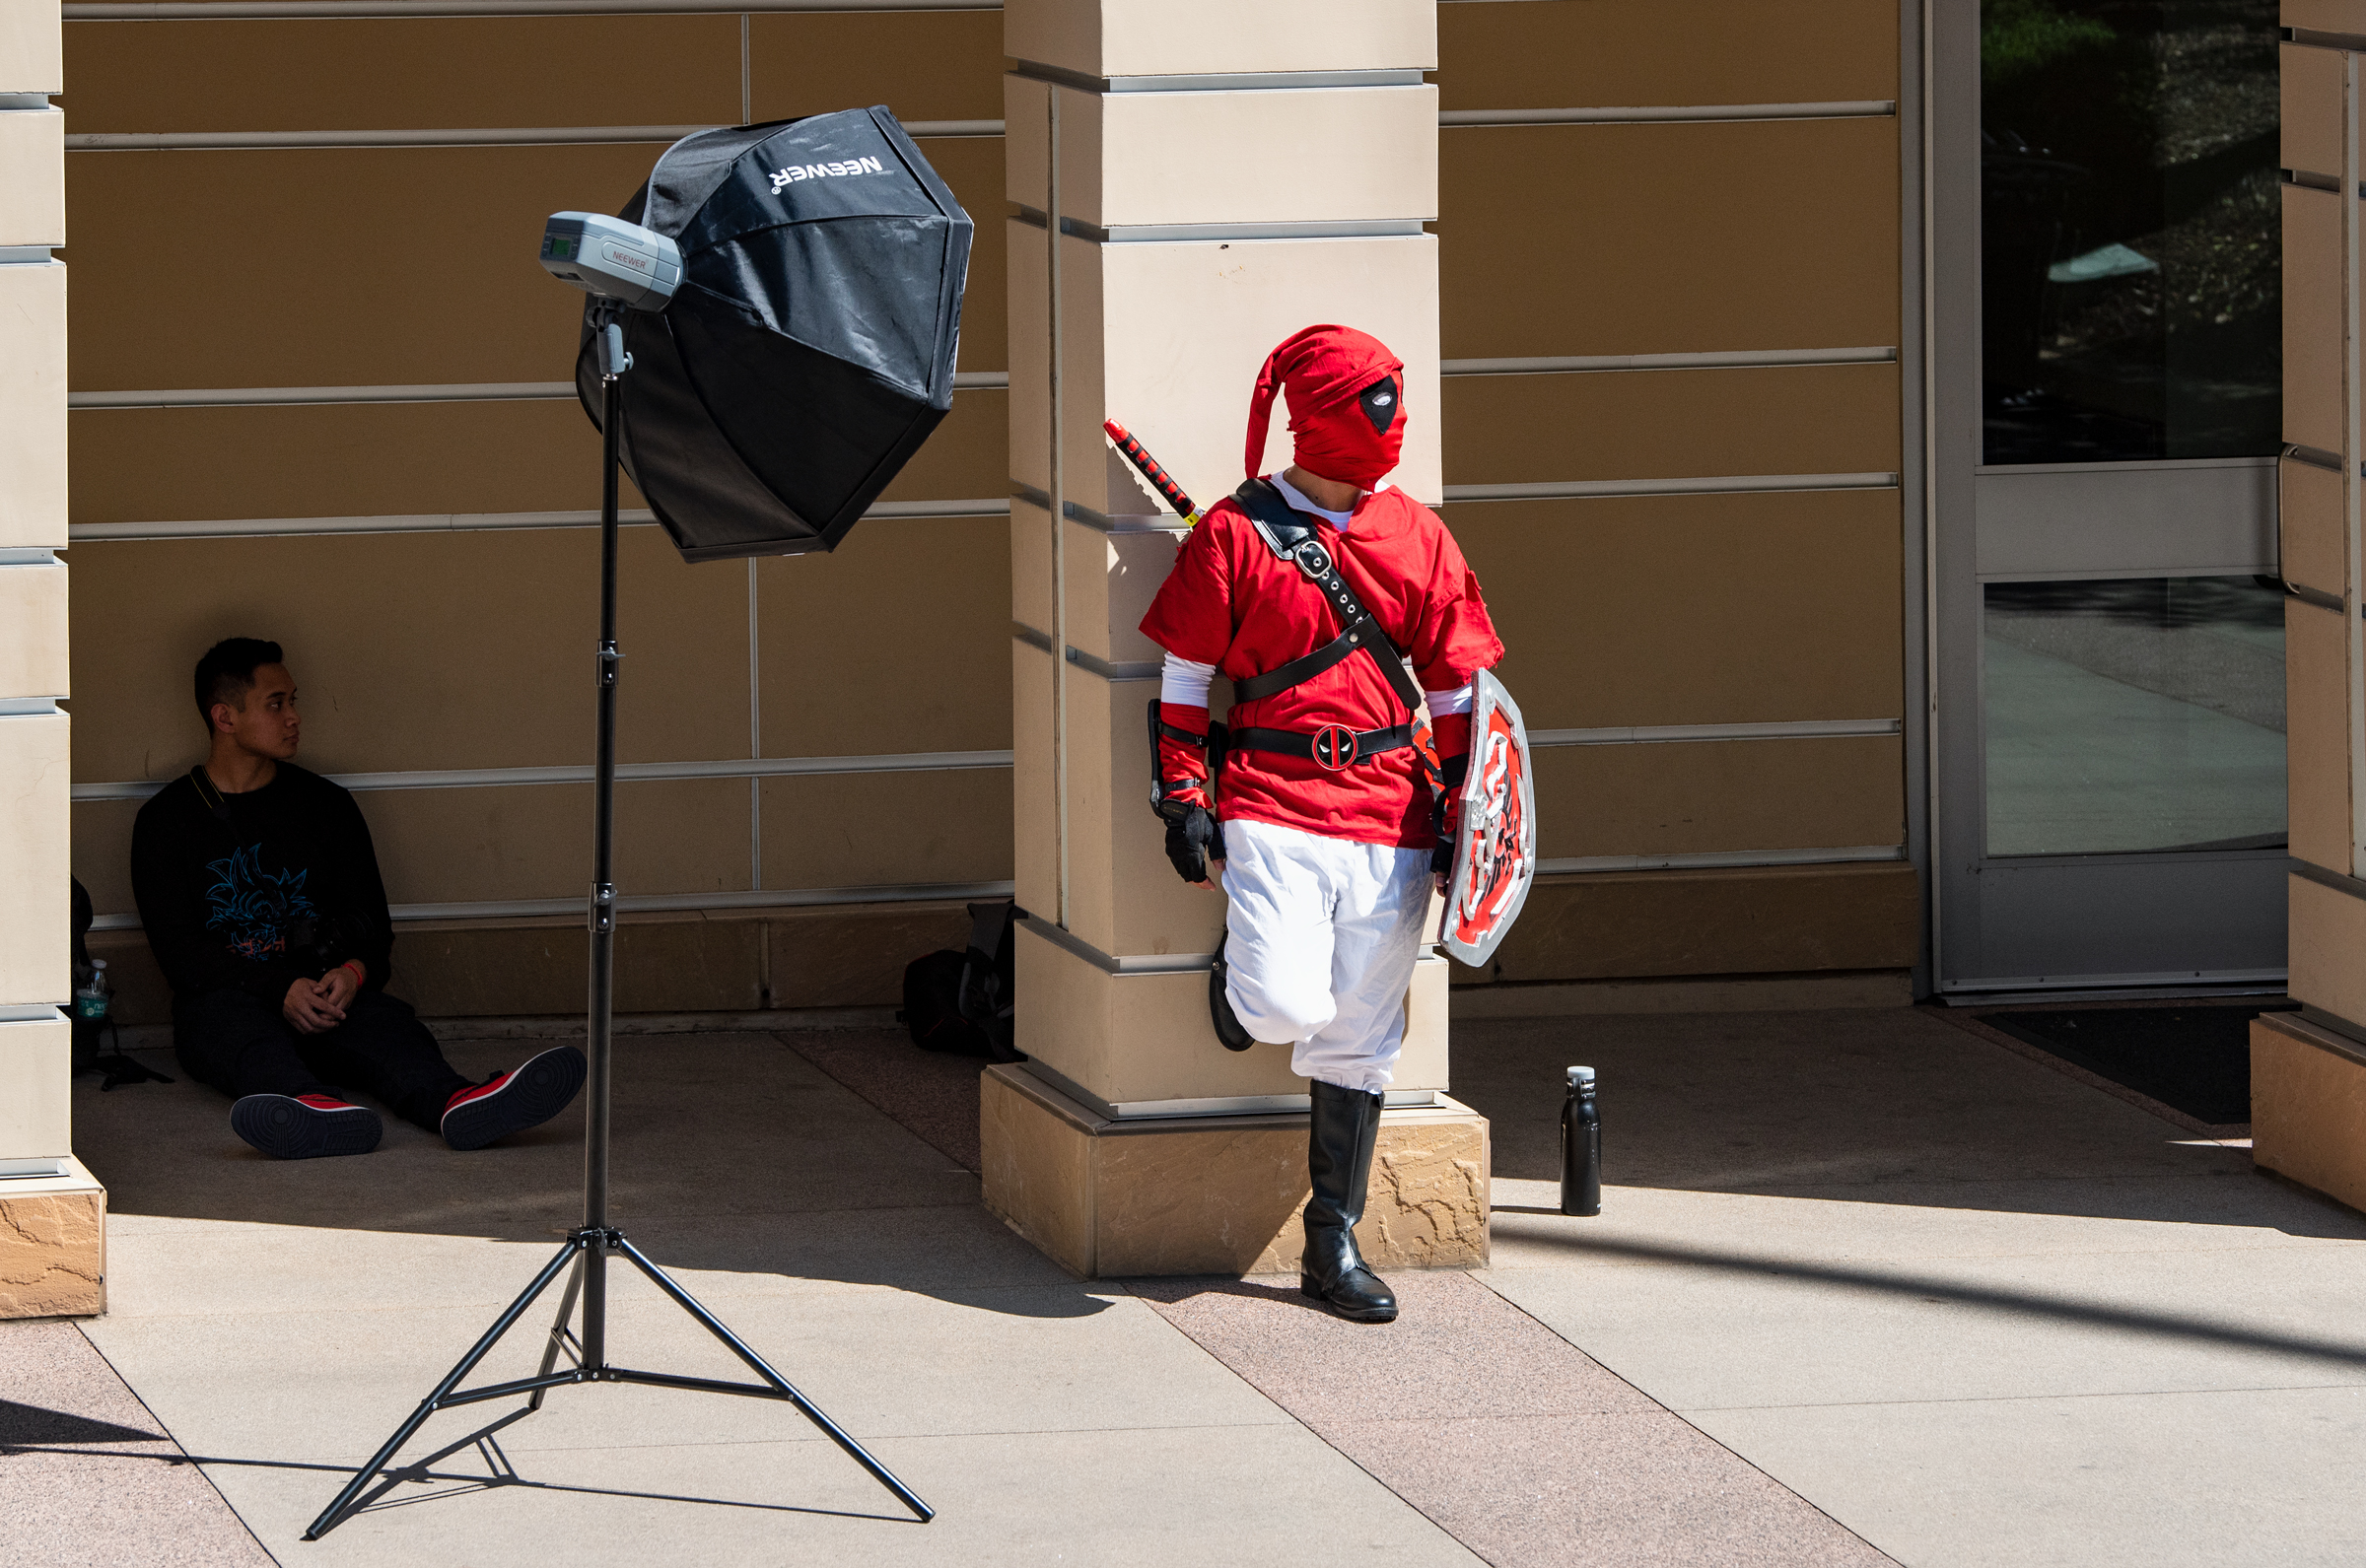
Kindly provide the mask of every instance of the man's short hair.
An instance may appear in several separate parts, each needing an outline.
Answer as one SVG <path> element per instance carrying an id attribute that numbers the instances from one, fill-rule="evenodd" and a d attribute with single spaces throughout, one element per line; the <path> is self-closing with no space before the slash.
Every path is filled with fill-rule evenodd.
<path id="1" fill-rule="evenodd" d="M 194 679 L 194 695 L 197 708 L 210 731 L 212 706 L 225 703 L 243 711 L 245 695 L 254 686 L 254 671 L 261 665 L 284 662 L 282 648 L 276 642 L 237 636 L 217 643 L 197 662 Z"/>

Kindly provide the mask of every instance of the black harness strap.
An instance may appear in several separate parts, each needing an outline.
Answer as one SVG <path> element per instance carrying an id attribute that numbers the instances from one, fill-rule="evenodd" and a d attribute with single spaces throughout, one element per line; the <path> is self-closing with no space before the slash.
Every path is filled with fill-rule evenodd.
<path id="1" fill-rule="evenodd" d="M 1409 714 L 1419 711 L 1423 698 L 1398 649 L 1346 579 L 1310 525 L 1301 519 L 1268 481 L 1255 478 L 1244 483 L 1233 495 L 1276 557 L 1290 563 L 1323 593 L 1341 619 L 1343 629 L 1333 643 L 1273 670 L 1234 683 L 1235 701 L 1253 701 L 1292 687 L 1342 662 L 1360 649 L 1371 654 Z"/>

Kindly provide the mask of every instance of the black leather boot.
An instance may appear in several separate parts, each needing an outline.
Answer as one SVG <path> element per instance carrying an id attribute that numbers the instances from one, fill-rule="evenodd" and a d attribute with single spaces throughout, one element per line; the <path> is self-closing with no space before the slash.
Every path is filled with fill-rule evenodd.
<path id="1" fill-rule="evenodd" d="M 1309 1161 L 1312 1194 L 1303 1214 L 1305 1242 L 1300 1287 L 1305 1295 L 1325 1301 L 1335 1313 L 1352 1321 L 1381 1323 L 1395 1320 L 1398 1306 L 1391 1290 L 1363 1263 L 1357 1247 L 1353 1228 L 1362 1216 L 1383 1100 L 1381 1095 L 1346 1089 L 1318 1080 L 1311 1083 Z"/>
<path id="2" fill-rule="evenodd" d="M 1225 958 L 1228 936 L 1227 931 L 1215 958 L 1211 974 L 1209 1000 L 1213 1026 L 1219 1043 L 1227 1050 L 1243 1053 L 1257 1043 L 1241 1023 L 1229 1002 L 1226 990 L 1228 969 Z"/>

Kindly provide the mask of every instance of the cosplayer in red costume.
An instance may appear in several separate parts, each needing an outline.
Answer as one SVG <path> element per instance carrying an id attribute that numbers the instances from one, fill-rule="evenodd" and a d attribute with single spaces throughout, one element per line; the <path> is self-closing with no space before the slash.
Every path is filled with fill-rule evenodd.
<path id="1" fill-rule="evenodd" d="M 1402 365 L 1376 338 L 1325 324 L 1297 332 L 1270 355 L 1255 386 L 1247 434 L 1248 483 L 1194 527 L 1141 628 L 1168 653 L 1161 692 L 1156 801 L 1170 856 L 1185 879 L 1208 887 L 1212 860 L 1229 904 L 1212 1003 L 1225 1045 L 1287 1044 L 1313 1094 L 1301 1288 L 1356 1321 L 1392 1321 L 1394 1295 L 1360 1261 L 1352 1231 L 1361 1214 L 1382 1104 L 1403 1040 L 1404 1004 L 1434 880 L 1451 851 L 1451 815 L 1470 742 L 1470 680 L 1503 653 L 1462 552 L 1435 514 L 1383 481 L 1398 463 L 1406 422 Z M 1208 690 L 1218 669 L 1236 684 L 1219 777 L 1210 780 Z M 1258 479 L 1276 391 L 1287 397 L 1295 462 L 1285 472 Z M 1414 702 L 1427 698 L 1440 769 L 1434 781 L 1419 739 Z"/>

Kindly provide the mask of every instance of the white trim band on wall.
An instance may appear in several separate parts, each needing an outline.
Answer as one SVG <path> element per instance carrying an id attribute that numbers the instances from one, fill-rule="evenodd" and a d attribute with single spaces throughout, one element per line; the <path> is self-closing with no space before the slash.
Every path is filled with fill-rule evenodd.
<path id="1" fill-rule="evenodd" d="M 1001 750 L 619 764 L 616 771 L 620 783 L 1005 769 L 1013 767 L 1013 753 Z M 578 784 L 592 782 L 593 768 L 587 764 L 474 769 L 417 770 L 324 776 L 350 791 Z M 179 780 L 175 779 L 78 784 L 71 786 L 72 801 L 143 800 Z"/>
<path id="2" fill-rule="evenodd" d="M 977 900 L 1012 897 L 1012 882 L 915 884 L 674 894 L 621 895 L 617 901 L 621 913 L 689 913 L 713 911 L 754 911 L 889 903 Z M 550 917 L 583 917 L 587 907 L 584 896 L 560 898 L 471 901 L 391 905 L 388 912 L 396 922 L 472 920 L 510 920 Z M 99 915 L 92 922 L 92 930 L 139 929 L 142 924 L 136 913 Z"/>
<path id="3" fill-rule="evenodd" d="M 1624 726 L 1531 730 L 1528 737 L 1532 747 L 1548 747 L 1795 739 L 1882 737 L 1903 734 L 1902 719 L 1867 719 L 1863 720 L 1809 720 Z"/>
<path id="4" fill-rule="evenodd" d="M 603 144 L 669 144 L 691 135 L 725 127 L 709 124 L 679 125 L 246 131 L 74 133 L 64 137 L 68 152 L 320 150 L 335 149 L 470 147 L 517 147 Z M 1004 135 L 1002 119 L 909 121 L 902 128 L 915 139 L 986 138 Z M 201 9 L 212 11 L 232 8 L 208 4 Z"/>
<path id="5" fill-rule="evenodd" d="M 1513 357 L 1451 359 L 1440 362 L 1441 375 L 1450 376 L 1717 369 L 1783 368 L 1896 363 L 1899 354 L 1895 347 L 1767 350 L 1589 356 Z"/>
<path id="6" fill-rule="evenodd" d="M 1444 485 L 1444 504 L 1740 493 L 1890 489 L 1899 484 L 1897 473 L 1803 474 L 1463 485 Z"/>
<path id="7" fill-rule="evenodd" d="M 109 0 L 67 0 L 62 9 L 64 21 L 167 21 L 341 19 L 352 20 L 632 14 L 850 13 L 928 11 L 1000 11 L 1002 0 L 732 0 L 727 4 L 709 0 L 146 0 L 142 3 L 113 3 Z"/>
<path id="8" fill-rule="evenodd" d="M 1904 861 L 1906 852 L 1902 845 L 1779 851 L 1716 852 L 1648 855 L 1641 854 L 1540 858 L 1537 867 L 1539 875 L 1687 869 L 1726 869 Z"/>
<path id="9" fill-rule="evenodd" d="M 168 539 L 276 537 L 318 535 L 435 533 L 591 527 L 600 522 L 597 510 L 462 514 L 429 514 L 106 522 L 68 524 L 69 544 Z M 866 522 L 1008 516 L 1008 497 L 876 503 L 864 514 Z M 620 524 L 627 526 L 655 525 L 655 514 L 647 509 L 620 510 Z"/>
<path id="10" fill-rule="evenodd" d="M 1847 849 L 1712 849 L 1705 853 L 1582 853 L 1558 860 L 1537 860 L 1537 875 L 1560 875 L 1596 870 L 1748 870 L 1755 865 L 1855 865 L 1908 858 L 1906 845 L 1861 845 Z"/>
<path id="11" fill-rule="evenodd" d="M 1882 117 L 1896 114 L 1896 101 L 1836 101 L 1807 102 L 1489 109 L 1443 110 L 1438 118 L 1442 129 L 1514 127 L 1518 126 L 1794 120 Z"/>
<path id="12" fill-rule="evenodd" d="M 536 381 L 532 382 L 396 384 L 329 386 L 200 388 L 85 391 L 68 394 L 69 411 L 139 409 L 284 406 L 470 401 L 573 400 L 579 393 L 571 381 Z M 954 391 L 1008 389 L 1009 374 L 1004 371 L 957 372 L 953 378 Z"/>

